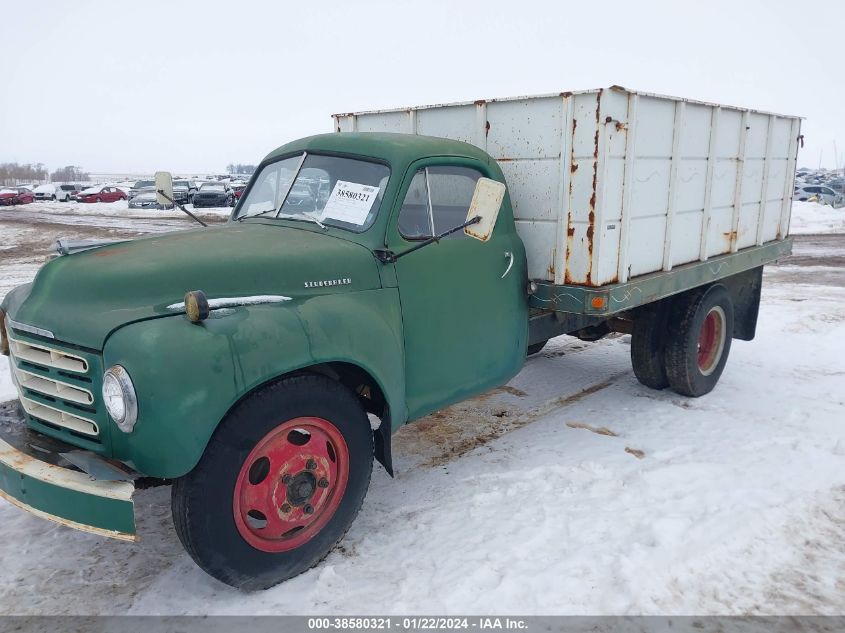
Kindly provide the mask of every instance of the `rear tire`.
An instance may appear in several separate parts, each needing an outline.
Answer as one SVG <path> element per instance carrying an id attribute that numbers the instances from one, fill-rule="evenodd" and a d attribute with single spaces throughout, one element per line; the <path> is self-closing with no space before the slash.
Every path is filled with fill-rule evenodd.
<path id="1" fill-rule="evenodd" d="M 281 380 L 253 393 L 234 408 L 218 427 L 196 468 L 173 484 L 171 504 L 175 530 L 185 549 L 200 568 L 223 583 L 245 590 L 265 589 L 297 575 L 318 564 L 343 537 L 361 507 L 369 485 L 373 462 L 373 435 L 365 412 L 355 395 L 340 384 L 322 375 L 300 375 Z"/>
<path id="2" fill-rule="evenodd" d="M 662 301 L 657 304 L 643 308 L 634 320 L 631 343 L 631 360 L 634 373 L 638 381 L 649 388 L 661 390 L 669 386 L 669 382 L 664 362 L 664 353 L 666 341 L 666 328 L 669 310 L 669 306 Z"/>
<path id="3" fill-rule="evenodd" d="M 698 397 L 709 393 L 717 384 L 728 358 L 732 340 L 734 315 L 730 295 L 724 286 L 714 285 L 708 289 L 690 292 L 676 300 L 669 323 L 668 336 L 664 357 L 667 377 L 671 388 L 679 394 L 692 397 Z"/>

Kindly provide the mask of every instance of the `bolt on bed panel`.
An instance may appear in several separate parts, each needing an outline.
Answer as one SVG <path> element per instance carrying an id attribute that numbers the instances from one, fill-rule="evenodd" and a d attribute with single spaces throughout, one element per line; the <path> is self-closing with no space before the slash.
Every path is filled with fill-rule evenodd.
<path id="1" fill-rule="evenodd" d="M 617 283 L 787 237 L 800 118 L 613 88 L 607 89 L 336 115 L 335 131 L 389 131 L 430 135 L 465 141 L 486 150 L 500 165 L 508 183 L 517 229 L 526 246 L 530 278 L 553 283 L 595 287 Z"/>

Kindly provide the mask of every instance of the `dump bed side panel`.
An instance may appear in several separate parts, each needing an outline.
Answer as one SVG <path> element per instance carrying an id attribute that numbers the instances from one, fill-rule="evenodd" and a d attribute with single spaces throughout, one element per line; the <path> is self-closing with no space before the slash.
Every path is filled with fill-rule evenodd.
<path id="1" fill-rule="evenodd" d="M 385 131 L 445 137 L 471 143 L 488 152 L 498 162 L 507 179 L 518 233 L 526 245 L 529 277 L 547 282 L 595 287 L 624 281 L 787 237 L 800 122 L 797 118 L 613 88 L 608 89 L 352 114 L 335 115 L 335 131 Z"/>

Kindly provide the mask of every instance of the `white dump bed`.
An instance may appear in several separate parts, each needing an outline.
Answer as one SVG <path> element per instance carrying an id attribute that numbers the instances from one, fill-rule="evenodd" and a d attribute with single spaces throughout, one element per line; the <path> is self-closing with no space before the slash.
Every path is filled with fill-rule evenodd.
<path id="1" fill-rule="evenodd" d="M 497 160 L 506 177 L 518 231 L 527 248 L 529 277 L 561 284 L 600 286 L 781 239 L 788 234 L 800 118 L 636 92 L 614 87 L 601 90 L 335 115 L 335 130 L 413 133 L 461 140 L 478 146 Z"/>

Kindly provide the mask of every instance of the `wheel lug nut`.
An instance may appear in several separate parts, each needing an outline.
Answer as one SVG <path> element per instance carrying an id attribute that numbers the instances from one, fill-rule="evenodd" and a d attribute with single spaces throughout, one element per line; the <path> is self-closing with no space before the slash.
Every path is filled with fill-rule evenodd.
<path id="1" fill-rule="evenodd" d="M 313 514 L 314 510 L 314 508 L 310 505 L 305 505 L 303 508 L 304 513 L 307 514 Z"/>
<path id="2" fill-rule="evenodd" d="M 282 483 L 286 485 L 289 484 L 292 479 L 291 475 L 289 474 L 285 474 L 282 478 Z"/>
<path id="3" fill-rule="evenodd" d="M 329 486 L 329 482 L 327 479 L 323 478 L 318 481 L 318 486 L 321 488 L 326 488 Z"/>
<path id="4" fill-rule="evenodd" d="M 316 469 L 317 465 L 316 461 L 313 459 L 309 459 L 306 463 L 306 467 L 308 470 L 312 470 Z"/>
<path id="5" fill-rule="evenodd" d="M 292 509 L 290 504 L 286 503 L 284 503 L 281 507 L 281 511 L 284 513 L 289 513 Z"/>

